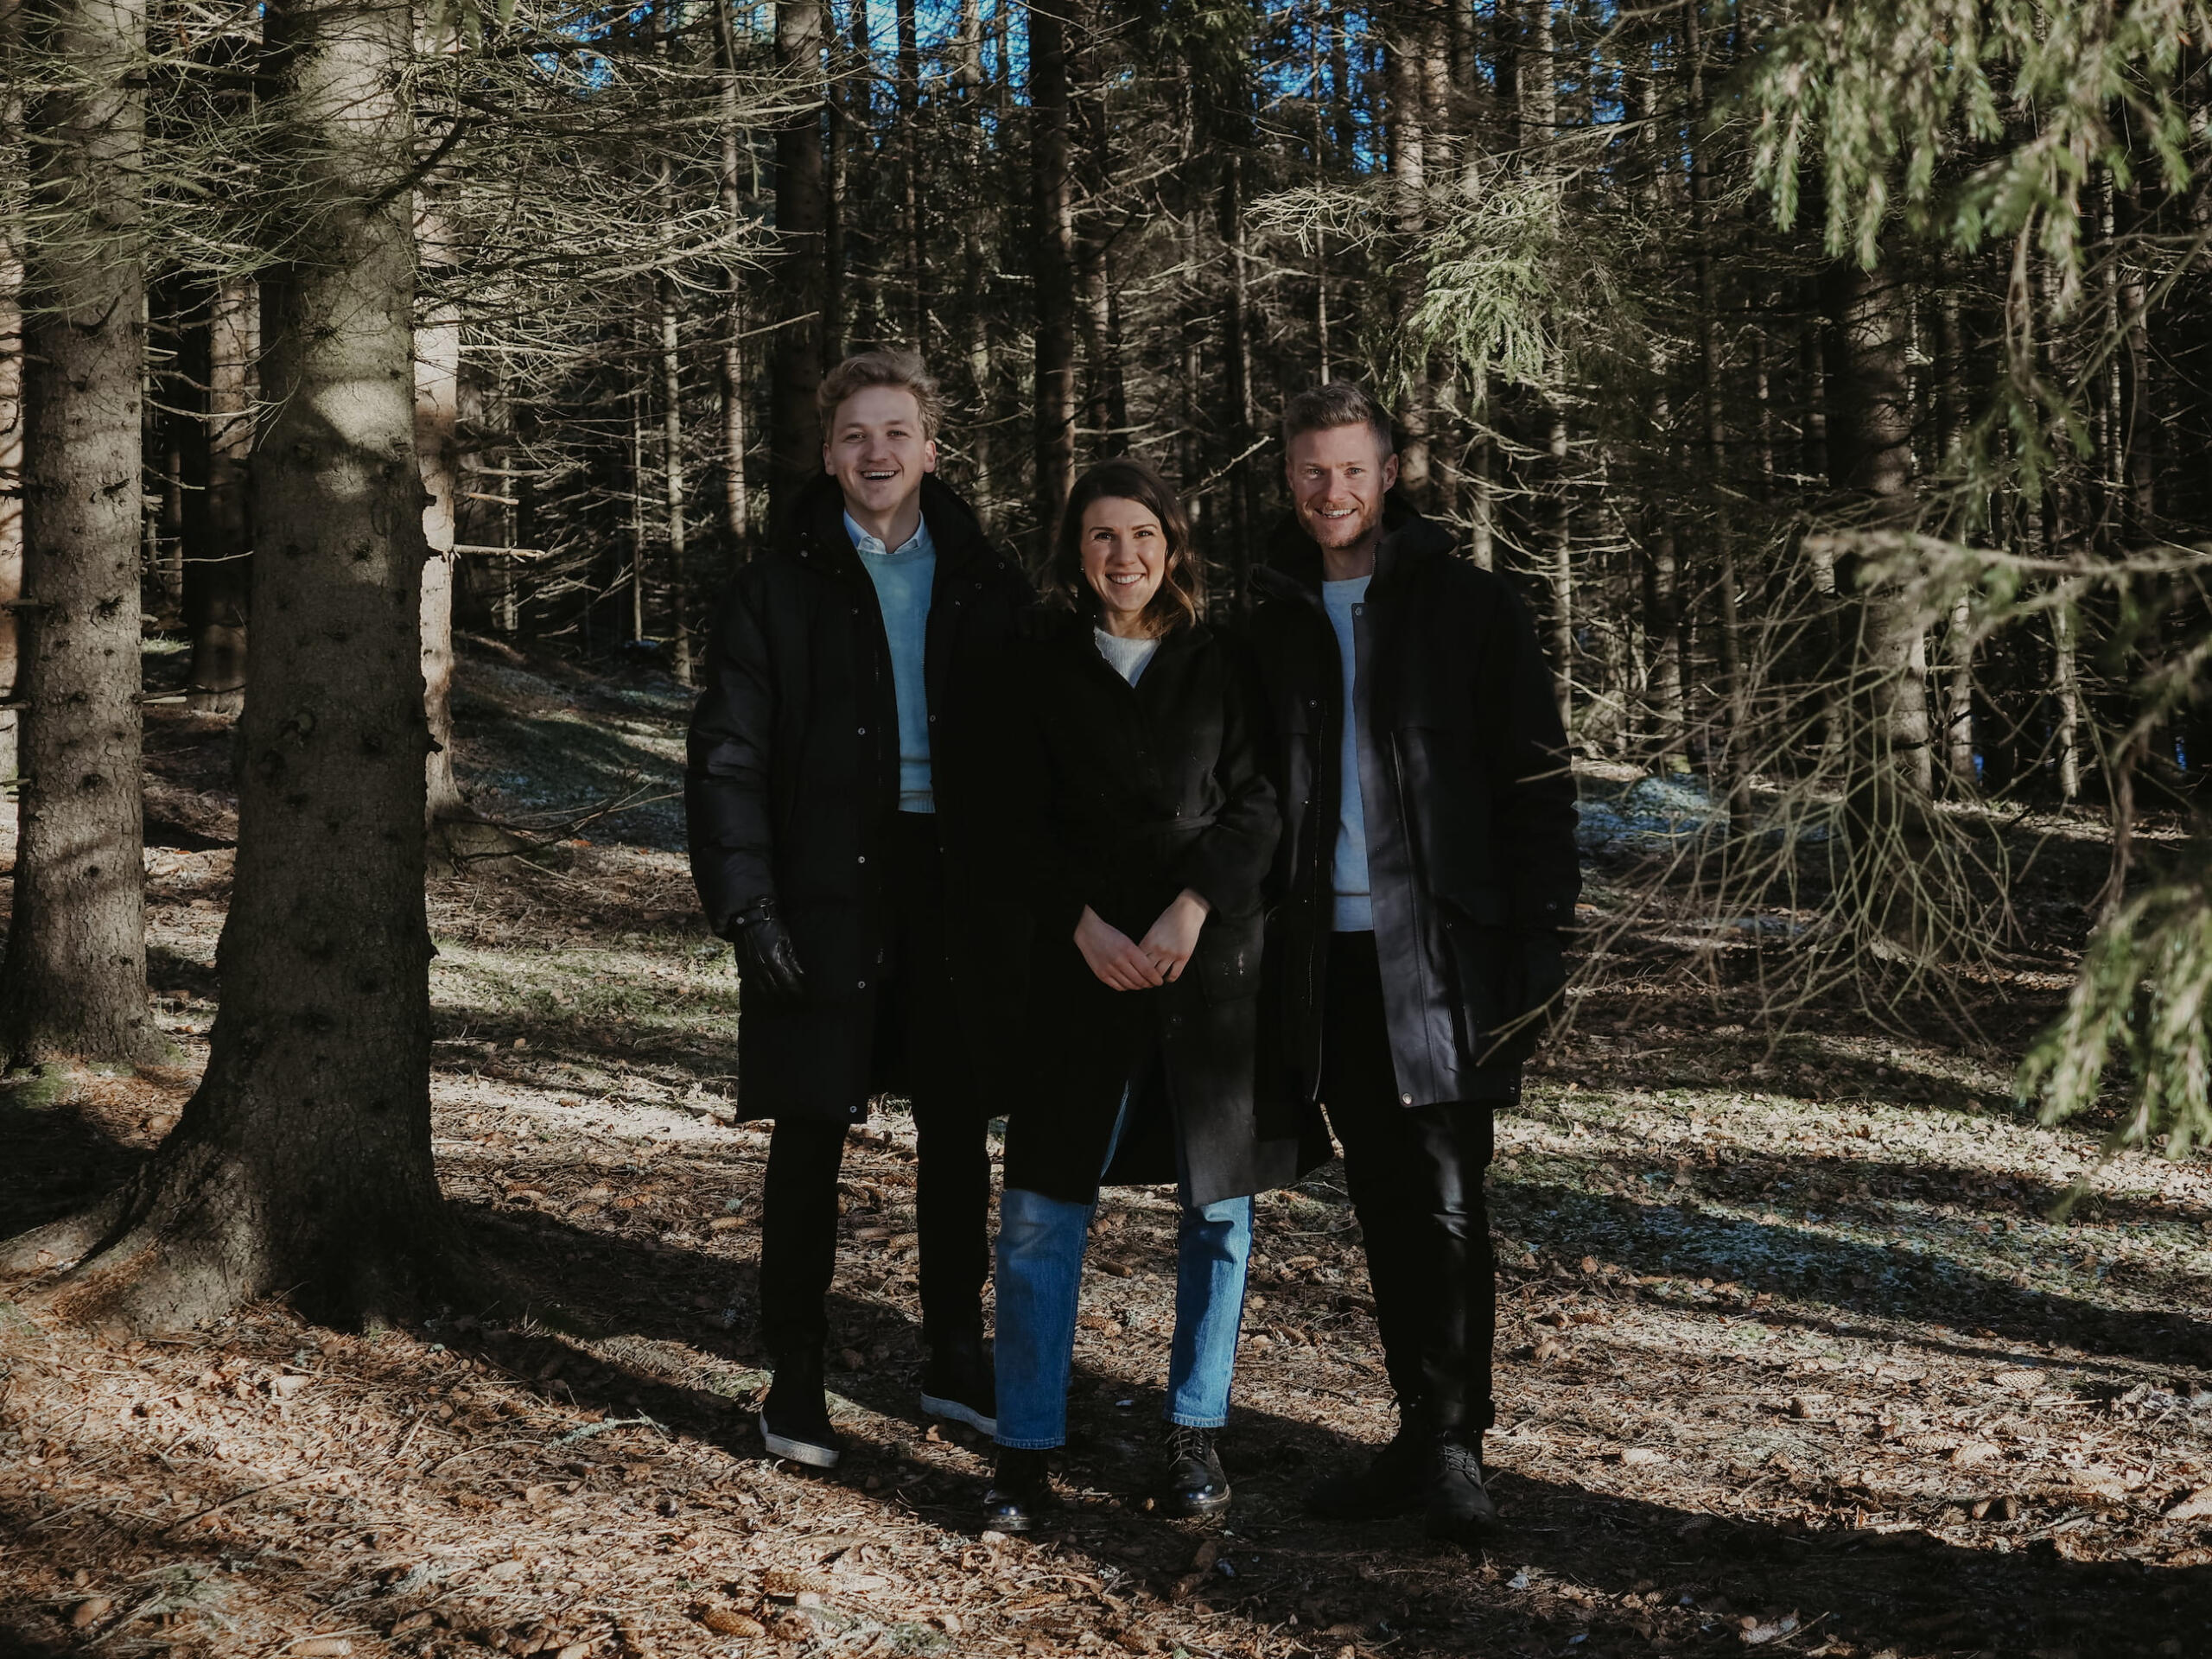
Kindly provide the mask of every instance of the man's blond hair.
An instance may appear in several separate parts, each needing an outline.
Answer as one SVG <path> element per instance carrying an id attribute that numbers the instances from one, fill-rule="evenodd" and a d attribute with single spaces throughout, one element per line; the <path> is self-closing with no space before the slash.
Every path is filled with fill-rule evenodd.
<path id="1" fill-rule="evenodd" d="M 924 439 L 935 439 L 943 419 L 944 404 L 936 381 L 916 353 L 896 350 L 878 350 L 855 354 L 842 360 L 824 377 L 817 391 L 817 405 L 826 436 L 830 434 L 839 406 L 858 391 L 874 387 L 889 387 L 908 391 L 917 402 Z"/>

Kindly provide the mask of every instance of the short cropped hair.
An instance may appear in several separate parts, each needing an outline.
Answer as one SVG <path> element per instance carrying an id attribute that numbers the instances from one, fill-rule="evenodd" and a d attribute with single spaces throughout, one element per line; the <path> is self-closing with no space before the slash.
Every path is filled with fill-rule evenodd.
<path id="1" fill-rule="evenodd" d="M 1384 456 L 1396 453 L 1392 417 L 1364 388 L 1355 382 L 1333 380 L 1289 397 L 1284 407 L 1282 434 L 1286 447 L 1297 437 L 1306 433 L 1363 424 L 1371 430 Z"/>
<path id="2" fill-rule="evenodd" d="M 915 397 L 925 440 L 936 437 L 942 421 L 944 405 L 937 383 L 918 354 L 900 350 L 877 350 L 849 356 L 824 376 L 815 394 L 819 415 L 826 435 L 842 403 L 857 392 L 874 386 L 906 390 Z"/>
<path id="3" fill-rule="evenodd" d="M 1141 614 L 1148 635 L 1159 637 L 1198 620 L 1203 575 L 1187 516 L 1174 489 L 1147 463 L 1135 458 L 1119 458 L 1096 464 L 1076 480 L 1064 512 L 1048 575 L 1048 597 L 1097 623 L 1102 603 L 1084 576 L 1082 549 L 1083 518 L 1089 505 L 1103 499 L 1126 499 L 1146 507 L 1160 523 L 1166 546 L 1160 585 Z"/>

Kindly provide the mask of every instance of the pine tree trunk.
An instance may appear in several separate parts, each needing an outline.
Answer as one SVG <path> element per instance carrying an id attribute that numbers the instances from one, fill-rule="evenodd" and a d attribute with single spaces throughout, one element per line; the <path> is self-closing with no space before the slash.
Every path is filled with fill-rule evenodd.
<path id="1" fill-rule="evenodd" d="M 823 232 L 829 209 L 824 186 L 821 108 L 818 102 L 791 118 L 777 132 L 776 223 L 781 251 L 773 289 L 798 316 L 776 331 L 772 377 L 771 444 L 773 461 L 772 505 L 779 517 L 787 513 L 795 493 L 820 472 L 822 436 L 814 397 L 823 373 L 823 321 L 830 276 L 824 269 Z M 822 0 L 776 0 L 778 49 L 785 71 L 822 96 Z"/>
<path id="2" fill-rule="evenodd" d="M 143 0 L 37 0 L 25 16 L 28 41 L 56 79 L 28 99 L 31 211 L 47 227 L 24 251 L 23 609 L 19 671 L 21 785 L 13 919 L 0 972 L 0 1037 L 12 1059 L 152 1058 L 165 1047 L 149 1020 L 145 994 L 140 710 L 140 518 L 144 293 L 141 264 L 144 18 Z"/>
<path id="3" fill-rule="evenodd" d="M 674 673 L 680 684 L 694 683 L 693 639 L 689 609 L 686 516 L 679 323 L 676 288 L 671 276 L 664 269 L 658 279 L 658 316 L 663 405 L 663 472 Z"/>
<path id="4" fill-rule="evenodd" d="M 724 331 L 720 360 L 722 467 L 722 530 L 726 563 L 733 566 L 745 559 L 749 539 L 749 507 L 747 487 L 746 455 L 748 444 L 743 356 L 746 309 L 740 269 L 734 261 L 724 264 Z M 743 136 L 738 102 L 739 54 L 728 0 L 711 0 L 718 61 L 720 142 L 718 185 L 725 234 L 734 238 L 742 233 L 743 218 L 740 181 Z"/>
<path id="5" fill-rule="evenodd" d="M 197 514 L 200 534 L 186 537 L 184 609 L 192 648 L 186 702 L 195 711 L 235 716 L 243 708 L 247 671 L 248 615 L 251 575 L 249 474 L 253 438 L 253 365 L 258 348 L 258 295 L 251 281 L 231 277 L 214 289 L 207 334 L 206 470 L 203 504 Z"/>
<path id="6" fill-rule="evenodd" d="M 1074 480 L 1076 448 L 1076 309 L 1066 25 L 1054 5 L 1027 6 L 1030 58 L 1033 205 L 1037 228 L 1033 283 L 1036 299 L 1034 507 L 1039 548 L 1048 545 Z"/>
<path id="7" fill-rule="evenodd" d="M 1402 325 L 1421 299 L 1423 264 L 1416 253 L 1424 229 L 1428 137 L 1425 95 L 1424 20 L 1417 16 L 1401 25 L 1402 33 L 1387 46 L 1387 80 L 1390 130 L 1389 164 L 1395 200 L 1394 218 L 1402 254 L 1395 263 L 1392 303 L 1397 321 Z M 1408 365 L 1405 391 L 1398 409 L 1400 485 L 1417 507 L 1433 510 L 1431 432 L 1427 359 Z"/>
<path id="8" fill-rule="evenodd" d="M 22 597 L 22 563 L 21 494 L 22 484 L 22 346 L 21 226 L 13 218 L 0 217 L 0 779 L 11 781 L 16 777 L 18 634 L 16 603 Z M 22 100 L 20 77 L 12 72 L 21 49 L 21 7 L 12 4 L 0 10 L 0 131 L 22 130 Z"/>
<path id="9" fill-rule="evenodd" d="M 900 226 L 904 239 L 909 306 L 907 332 L 912 350 L 925 355 L 930 351 L 928 270 L 918 108 L 920 65 L 915 0 L 896 0 L 898 105 L 899 114 L 901 207 Z"/>
<path id="10" fill-rule="evenodd" d="M 16 775 L 18 634 L 16 602 L 22 598 L 22 560 L 21 494 L 22 480 L 22 321 L 19 305 L 22 270 L 16 250 L 16 226 L 0 221 L 0 408 L 10 412 L 0 420 L 0 780 L 13 780 Z M 0 118 L 15 126 L 14 111 L 0 106 Z M 10 94 L 0 92 L 0 103 L 12 101 Z"/>
<path id="11" fill-rule="evenodd" d="M 428 930 L 423 900 L 425 715 L 416 645 L 424 541 L 412 397 L 413 250 L 409 198 L 408 13 L 341 0 L 270 5 L 267 111 L 280 126 L 270 151 L 264 372 L 274 412 L 256 452 L 255 682 L 242 722 L 241 831 L 232 907 L 219 952 L 224 993 L 206 1074 L 175 1130 L 118 1194 L 91 1212 L 15 1241 L 8 1265 L 81 1258 L 49 1292 L 59 1313 L 150 1330 L 190 1326 L 251 1299 L 288 1294 L 317 1319 L 376 1321 L 423 1312 L 448 1240 L 429 1145 Z"/>
<path id="12" fill-rule="evenodd" d="M 427 308 L 416 329 L 414 428 L 423 492 L 429 499 L 421 515 L 429 554 L 422 572 L 419 649 L 430 752 L 426 758 L 426 823 L 432 825 L 465 812 L 466 805 L 452 766 L 454 734 L 451 698 L 454 669 L 453 618 L 458 560 L 454 552 L 460 459 L 459 448 L 461 327 L 458 311 L 448 302 Z M 421 238 L 426 263 L 437 257 L 439 229 L 433 219 Z"/>

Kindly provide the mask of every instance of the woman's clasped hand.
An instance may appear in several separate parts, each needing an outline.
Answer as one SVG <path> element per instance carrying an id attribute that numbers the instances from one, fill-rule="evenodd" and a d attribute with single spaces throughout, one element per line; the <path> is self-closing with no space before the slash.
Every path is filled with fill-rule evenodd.
<path id="1" fill-rule="evenodd" d="M 1101 982 L 1116 990 L 1141 990 L 1178 981 L 1196 949 L 1199 933 L 1210 907 L 1205 898 L 1186 888 L 1160 913 L 1141 941 L 1133 941 L 1086 905 L 1072 937 L 1086 964 Z"/>

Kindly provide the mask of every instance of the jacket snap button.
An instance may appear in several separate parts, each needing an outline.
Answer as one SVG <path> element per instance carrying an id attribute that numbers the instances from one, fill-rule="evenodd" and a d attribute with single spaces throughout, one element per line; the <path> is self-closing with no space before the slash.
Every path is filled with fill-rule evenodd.
<path id="1" fill-rule="evenodd" d="M 1409 1093 L 1401 1095 L 1402 1103 L 1409 1106 L 1413 1103 L 1414 1096 Z"/>
<path id="2" fill-rule="evenodd" d="M 867 861 L 866 855 L 862 855 L 858 856 L 858 863 L 864 865 Z"/>
<path id="3" fill-rule="evenodd" d="M 864 979 L 858 982 L 858 988 L 866 989 L 868 982 Z"/>
<path id="4" fill-rule="evenodd" d="M 868 728 L 862 727 L 857 729 L 857 734 L 863 736 L 867 735 Z"/>

